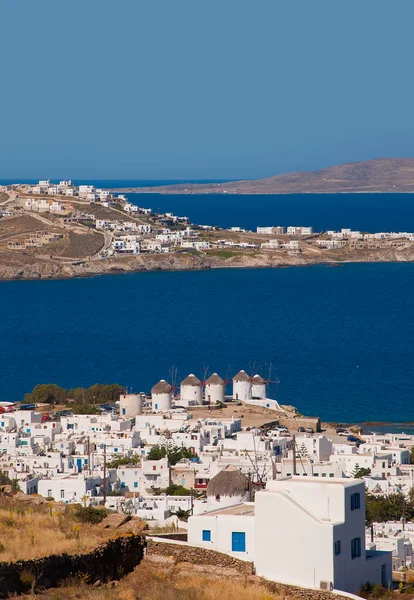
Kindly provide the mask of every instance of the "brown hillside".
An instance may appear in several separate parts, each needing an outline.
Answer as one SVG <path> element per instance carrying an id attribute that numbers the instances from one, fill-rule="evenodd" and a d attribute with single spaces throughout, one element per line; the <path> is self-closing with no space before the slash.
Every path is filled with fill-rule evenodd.
<path id="1" fill-rule="evenodd" d="M 149 188 L 135 188 L 140 191 L 168 193 L 250 193 L 270 194 L 285 193 L 327 193 L 350 192 L 414 192 L 414 158 L 383 158 L 369 161 L 343 164 L 312 172 L 295 172 L 258 180 L 251 180 L 230 182 L 219 184 L 182 184 Z"/>

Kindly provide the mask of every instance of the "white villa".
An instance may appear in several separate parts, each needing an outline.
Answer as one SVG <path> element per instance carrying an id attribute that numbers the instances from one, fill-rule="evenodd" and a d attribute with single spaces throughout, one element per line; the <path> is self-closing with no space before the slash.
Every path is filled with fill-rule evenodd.
<path id="1" fill-rule="evenodd" d="M 213 511 L 209 505 L 209 487 L 214 485 L 214 477 L 207 488 L 207 512 L 190 517 L 188 524 L 188 541 L 190 545 L 217 550 L 238 558 L 254 562 L 257 575 L 282 583 L 309 588 L 327 590 L 335 589 L 356 594 L 365 582 L 380 583 L 386 587 L 392 582 L 392 552 L 377 551 L 374 544 L 366 551 L 365 538 L 365 496 L 364 483 L 358 480 L 330 478 L 323 481 L 309 477 L 295 476 L 267 482 L 265 490 L 256 493 L 254 503 L 242 500 L 243 489 L 231 490 L 224 497 L 220 494 L 215 494 Z M 223 508 L 217 508 L 224 499 Z M 224 470 L 216 477 L 223 476 Z M 230 497 L 234 503 L 229 505 Z"/>

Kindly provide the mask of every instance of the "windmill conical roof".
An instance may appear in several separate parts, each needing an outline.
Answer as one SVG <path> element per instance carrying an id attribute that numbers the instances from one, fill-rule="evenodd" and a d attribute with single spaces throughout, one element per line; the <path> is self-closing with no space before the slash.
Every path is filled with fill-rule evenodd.
<path id="1" fill-rule="evenodd" d="M 262 376 L 261 378 L 261 376 L 257 374 L 253 376 L 252 381 L 254 383 L 258 384 L 262 384 L 266 383 L 266 382 Z"/>
<path id="2" fill-rule="evenodd" d="M 212 384 L 213 385 L 224 385 L 224 381 L 217 373 L 213 373 L 206 381 L 205 384 L 208 385 Z"/>
<path id="3" fill-rule="evenodd" d="M 242 472 L 232 465 L 228 465 L 228 466 L 212 478 L 209 483 L 206 490 L 207 496 L 244 496 L 249 488 L 249 480 Z"/>
<path id="4" fill-rule="evenodd" d="M 159 393 L 170 393 L 172 389 L 171 385 L 165 380 L 160 380 L 157 384 L 153 386 L 151 392 L 156 394 Z"/>
<path id="5" fill-rule="evenodd" d="M 233 382 L 242 381 L 250 381 L 250 377 L 244 370 L 240 370 L 233 378 Z"/>
<path id="6" fill-rule="evenodd" d="M 201 381 L 193 374 L 189 374 L 181 383 L 181 385 L 190 386 L 201 386 Z"/>

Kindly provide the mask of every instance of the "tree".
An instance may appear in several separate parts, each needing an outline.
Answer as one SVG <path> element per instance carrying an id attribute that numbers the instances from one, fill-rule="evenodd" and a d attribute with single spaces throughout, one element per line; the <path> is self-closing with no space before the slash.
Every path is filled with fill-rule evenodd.
<path id="1" fill-rule="evenodd" d="M 0 485 L 12 485 L 12 480 L 6 475 L 1 471 L 0 472 Z"/>
<path id="2" fill-rule="evenodd" d="M 371 469 L 369 468 L 360 467 L 354 472 L 353 477 L 356 478 L 362 478 L 371 474 Z"/>
<path id="3" fill-rule="evenodd" d="M 172 514 L 176 516 L 180 520 L 186 522 L 188 521 L 189 516 L 191 516 L 191 511 L 189 510 L 184 510 L 180 508 L 178 508 L 173 512 L 172 510 Z"/>
<path id="4" fill-rule="evenodd" d="M 185 447 L 173 446 L 167 443 L 163 444 L 152 447 L 148 455 L 148 460 L 159 460 L 166 457 L 168 458 L 170 464 L 173 466 L 183 458 L 189 459 L 198 457 L 198 455 Z"/>
<path id="5" fill-rule="evenodd" d="M 67 402 L 67 391 L 56 384 L 38 384 L 33 390 L 30 394 L 26 394 L 24 399 L 26 403 L 27 402 L 39 404 L 39 403 L 52 404 L 61 404 Z"/>
<path id="6" fill-rule="evenodd" d="M 188 496 L 192 495 L 192 491 L 188 489 L 181 485 L 171 484 L 168 487 L 163 490 L 166 495 L 169 496 Z"/>
<path id="7" fill-rule="evenodd" d="M 307 449 L 305 444 L 303 441 L 300 447 L 298 452 L 301 457 L 308 457 Z"/>
<path id="8" fill-rule="evenodd" d="M 414 464 L 414 445 L 412 448 L 411 446 L 410 453 L 410 463 L 413 464 Z"/>
<path id="9" fill-rule="evenodd" d="M 112 404 L 119 400 L 121 393 L 125 393 L 125 388 L 117 384 L 104 385 L 102 384 L 95 384 L 87 388 L 80 387 L 68 390 L 68 399 L 72 400 L 76 403 L 86 403 L 94 405 L 97 404 L 105 404 L 107 403 Z"/>
<path id="10" fill-rule="evenodd" d="M 411 520 L 414 515 L 414 506 L 412 502 L 405 497 L 403 493 L 400 492 L 383 496 L 377 496 L 370 494 L 366 494 L 366 521 L 369 523 L 376 522 L 397 521 L 402 519 Z"/>

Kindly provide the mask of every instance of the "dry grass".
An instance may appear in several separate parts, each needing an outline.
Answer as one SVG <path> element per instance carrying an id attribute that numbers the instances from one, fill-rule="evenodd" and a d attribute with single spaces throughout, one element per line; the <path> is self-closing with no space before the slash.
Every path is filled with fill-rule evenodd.
<path id="1" fill-rule="evenodd" d="M 60 255 L 61 257 L 74 258 L 85 258 L 93 255 L 103 247 L 104 243 L 104 236 L 100 234 L 80 234 L 72 232 L 69 232 L 69 244 L 65 250 Z"/>
<path id="2" fill-rule="evenodd" d="M 33 559 L 63 552 L 74 553 L 87 551 L 92 549 L 111 535 L 97 526 L 81 524 L 74 516 L 75 507 L 69 506 L 55 507 L 52 503 L 39 506 L 22 506 L 17 503 L 2 501 L 0 505 L 0 561 L 12 561 L 24 559 Z"/>
<path id="3" fill-rule="evenodd" d="M 40 600 L 166 600 L 280 600 L 280 596 L 271 593 L 265 585 L 252 582 L 240 576 L 236 579 L 220 578 L 213 579 L 206 575 L 191 575 L 184 576 L 150 566 L 145 562 L 127 576 L 114 587 L 107 585 L 99 587 L 90 587 L 79 582 L 56 589 L 51 589 L 35 596 L 25 596 L 21 599 L 36 598 Z"/>

